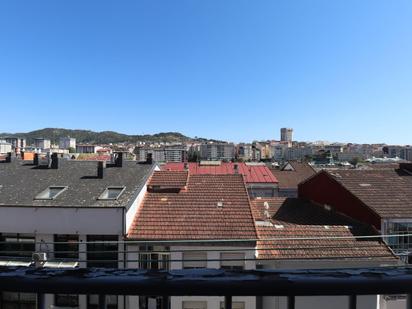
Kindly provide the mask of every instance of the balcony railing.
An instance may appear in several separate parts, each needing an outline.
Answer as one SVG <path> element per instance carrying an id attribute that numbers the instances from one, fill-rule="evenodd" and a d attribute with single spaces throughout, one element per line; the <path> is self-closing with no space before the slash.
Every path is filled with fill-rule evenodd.
<path id="1" fill-rule="evenodd" d="M 232 296 L 288 296 L 288 309 L 294 308 L 296 296 L 346 295 L 350 298 L 349 305 L 350 309 L 356 308 L 358 295 L 391 294 L 408 294 L 407 301 L 407 308 L 412 308 L 412 268 L 404 267 L 398 267 L 342 269 L 308 270 L 281 271 L 277 270 L 240 270 L 232 271 L 217 269 L 178 270 L 170 271 L 95 268 L 81 269 L 56 269 L 17 267 L 0 267 L 0 290 L 14 292 L 37 293 L 37 306 L 41 309 L 45 308 L 44 294 L 99 294 L 99 308 L 106 308 L 105 295 L 160 295 L 164 297 L 175 296 L 225 296 L 225 309 L 231 309 Z"/>

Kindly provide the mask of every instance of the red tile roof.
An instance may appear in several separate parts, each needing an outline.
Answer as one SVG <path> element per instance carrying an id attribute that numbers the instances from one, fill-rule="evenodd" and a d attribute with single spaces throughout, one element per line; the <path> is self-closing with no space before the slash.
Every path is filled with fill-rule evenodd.
<path id="1" fill-rule="evenodd" d="M 294 170 L 285 170 L 272 168 L 270 169 L 273 175 L 278 179 L 279 185 L 279 189 L 297 189 L 298 184 L 303 181 L 317 173 L 310 165 L 306 163 L 302 163 L 294 161 L 287 162 L 292 166 Z"/>
<path id="2" fill-rule="evenodd" d="M 278 181 L 274 175 L 270 171 L 268 167 L 264 165 L 249 165 L 242 163 L 223 162 L 219 165 L 201 165 L 193 162 L 188 163 L 188 169 L 191 175 L 201 175 L 205 174 L 216 175 L 235 174 L 235 169 L 234 165 L 237 164 L 238 168 L 240 174 L 244 175 L 246 183 L 277 183 Z M 166 163 L 162 168 L 163 170 L 178 171 L 184 171 L 184 163 Z"/>
<path id="3" fill-rule="evenodd" d="M 147 192 L 142 205 L 135 217 L 128 234 L 128 239 L 150 240 L 231 239 L 253 239 L 257 237 L 247 192 L 242 175 L 189 175 L 187 189 L 178 193 L 152 192 Z"/>
<path id="4" fill-rule="evenodd" d="M 186 171 L 155 171 L 150 180 L 148 184 L 149 187 L 156 187 L 173 188 L 177 188 L 181 189 L 185 187 L 187 183 L 188 177 L 188 172 Z"/>
<path id="5" fill-rule="evenodd" d="M 377 240 L 369 239 L 361 240 L 354 237 L 360 235 L 375 235 L 375 232 L 368 227 L 342 215 L 326 210 L 319 206 L 298 199 L 284 198 L 275 198 L 257 199 L 252 201 L 253 214 L 256 221 L 270 223 L 272 226 L 257 223 L 256 227 L 259 239 L 258 245 L 259 259 L 274 259 L 278 260 L 291 259 L 297 260 L 302 259 L 368 259 L 390 261 L 397 261 L 395 257 L 387 246 Z M 349 237 L 345 239 L 321 239 L 327 237 Z M 268 221 L 265 211 L 269 212 L 270 219 Z M 291 238 L 312 238 L 310 239 L 289 239 Z M 264 240 L 276 237 L 276 240 Z M 289 238 L 285 240 L 277 238 Z"/>
<path id="6" fill-rule="evenodd" d="M 376 213 L 382 218 L 412 218 L 412 174 L 399 169 L 383 169 L 379 170 L 341 170 L 330 172 L 329 173 L 334 179 Z"/>

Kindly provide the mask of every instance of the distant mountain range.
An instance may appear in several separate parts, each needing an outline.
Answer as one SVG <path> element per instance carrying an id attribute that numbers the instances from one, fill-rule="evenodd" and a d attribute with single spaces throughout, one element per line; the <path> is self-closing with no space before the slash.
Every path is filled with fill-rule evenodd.
<path id="1" fill-rule="evenodd" d="M 50 139 L 54 143 L 58 143 L 60 137 L 65 137 L 69 136 L 75 138 L 77 143 L 95 143 L 100 144 L 117 143 L 130 142 L 128 143 L 145 142 L 194 142 L 217 141 L 198 137 L 192 138 L 177 132 L 166 132 L 149 135 L 151 134 L 139 135 L 129 135 L 111 131 L 96 132 L 88 130 L 76 130 L 57 128 L 46 128 L 42 129 L 24 133 L 0 133 L 0 137 L 17 137 L 26 138 L 28 144 L 31 144 L 35 138 L 43 138 Z"/>

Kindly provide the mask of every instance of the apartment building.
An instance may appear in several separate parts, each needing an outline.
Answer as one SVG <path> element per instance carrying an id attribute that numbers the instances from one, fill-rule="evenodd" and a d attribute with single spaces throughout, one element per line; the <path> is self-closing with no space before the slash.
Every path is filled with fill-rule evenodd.
<path id="1" fill-rule="evenodd" d="M 35 138 L 34 141 L 34 147 L 39 148 L 43 150 L 46 150 L 51 148 L 51 141 L 50 139 L 40 138 Z"/>
<path id="2" fill-rule="evenodd" d="M 121 268 L 125 267 L 124 248 L 121 242 L 130 227 L 138 207 L 146 192 L 146 183 L 157 166 L 124 160 L 123 154 L 119 153 L 114 163 L 77 161 L 73 160 L 64 160 L 53 154 L 51 158 L 41 158 L 36 153 L 33 161 L 23 161 L 15 157 L 0 165 L 0 265 L 34 267 L 34 261 L 42 267 L 108 267 Z M 47 295 L 45 300 L 47 308 L 96 308 L 98 304 L 98 295 Z M 0 296 L 1 308 L 35 308 L 36 298 L 34 294 L 2 292 Z M 108 298 L 109 308 L 124 308 L 125 298 L 113 296 Z"/>
<path id="3" fill-rule="evenodd" d="M 12 144 L 7 142 L 4 140 L 0 140 L 0 154 L 6 154 L 12 152 Z"/>
<path id="4" fill-rule="evenodd" d="M 183 162 L 187 161 L 188 155 L 187 147 L 180 145 L 173 145 L 175 146 L 151 147 L 136 147 L 134 151 L 137 156 L 139 161 L 146 161 L 149 153 L 151 155 L 154 162 Z"/>
<path id="5" fill-rule="evenodd" d="M 268 168 L 264 163 L 255 163 L 251 162 L 243 163 L 236 163 L 216 161 L 202 161 L 198 163 L 191 162 L 189 163 L 168 163 L 162 166 L 162 170 L 169 171 L 181 171 L 188 170 L 190 175 L 201 175 L 205 174 L 214 175 L 229 175 L 238 174 L 243 175 L 250 198 L 259 197 L 272 197 L 278 195 L 278 181 Z"/>
<path id="6" fill-rule="evenodd" d="M 67 137 L 61 137 L 59 140 L 59 148 L 62 149 L 76 149 L 76 140 L 75 138 Z"/>
<path id="7" fill-rule="evenodd" d="M 89 144 L 77 144 L 75 150 L 76 148 L 76 153 L 81 153 L 79 154 L 88 153 L 98 153 L 99 150 L 104 148 L 102 146 Z"/>
<path id="8" fill-rule="evenodd" d="M 213 161 L 218 160 L 229 161 L 234 159 L 235 157 L 235 145 L 231 143 L 209 143 L 207 144 L 202 144 L 200 147 L 200 156 L 201 160 L 209 160 Z"/>
<path id="9" fill-rule="evenodd" d="M 280 129 L 281 137 L 281 141 L 286 141 L 291 142 L 293 139 L 293 129 L 291 128 L 282 128 Z"/>
<path id="10" fill-rule="evenodd" d="M 26 146 L 26 140 L 25 138 L 17 137 L 6 137 L 4 138 L 5 142 L 6 142 L 11 144 L 13 150 L 17 149 L 24 150 Z M 2 137 L 1 139 L 3 139 Z"/>
<path id="11" fill-rule="evenodd" d="M 247 192 L 242 175 L 189 175 L 189 171 L 156 171 L 148 184 L 148 191 L 128 233 L 128 239 L 132 241 L 157 241 L 154 246 L 146 246 L 128 245 L 128 251 L 136 253 L 128 259 L 139 261 L 128 266 L 133 268 L 190 269 L 200 268 L 255 269 L 254 254 L 257 236 L 251 211 Z M 173 309 L 190 309 L 194 308 L 215 309 L 220 309 L 224 301 L 224 297 L 171 297 L 169 306 Z M 135 309 L 138 303 L 140 308 L 157 308 L 161 305 L 162 297 L 131 297 L 129 306 Z M 248 309 L 256 309 L 256 297 L 236 297 L 232 300 L 237 308 Z M 143 253 L 139 254 L 140 249 Z"/>

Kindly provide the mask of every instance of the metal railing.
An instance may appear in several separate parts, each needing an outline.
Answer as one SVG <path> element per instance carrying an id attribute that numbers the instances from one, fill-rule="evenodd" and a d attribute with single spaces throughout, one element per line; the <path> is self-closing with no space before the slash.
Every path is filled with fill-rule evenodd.
<path id="1" fill-rule="evenodd" d="M 357 308 L 357 295 L 397 294 L 408 294 L 407 301 L 407 308 L 412 308 L 411 302 L 412 284 L 412 268 L 405 267 L 309 270 L 282 271 L 278 270 L 243 270 L 233 271 L 213 269 L 184 270 L 164 271 L 120 269 L 75 269 L 67 270 L 0 267 L 0 290 L 14 292 L 37 293 L 37 305 L 39 309 L 45 309 L 45 294 L 73 294 L 100 295 L 100 308 L 106 308 L 105 295 L 160 295 L 164 297 L 177 296 L 225 296 L 225 309 L 231 309 L 232 296 L 288 296 L 288 309 L 295 309 L 295 296 L 345 295 L 349 297 L 349 309 Z"/>

